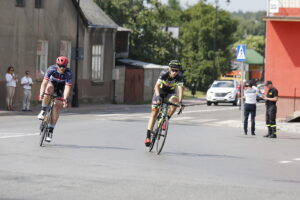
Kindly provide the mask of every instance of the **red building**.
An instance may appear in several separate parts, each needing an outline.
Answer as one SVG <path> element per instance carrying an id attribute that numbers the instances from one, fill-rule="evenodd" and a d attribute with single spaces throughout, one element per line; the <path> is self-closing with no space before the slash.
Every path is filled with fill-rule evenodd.
<path id="1" fill-rule="evenodd" d="M 265 80 L 271 80 L 279 92 L 279 99 L 277 105 L 278 105 L 277 118 L 286 118 L 291 116 L 300 111 L 300 0 L 268 0 L 269 5 L 267 17 L 265 17 L 266 23 L 266 51 Z"/>

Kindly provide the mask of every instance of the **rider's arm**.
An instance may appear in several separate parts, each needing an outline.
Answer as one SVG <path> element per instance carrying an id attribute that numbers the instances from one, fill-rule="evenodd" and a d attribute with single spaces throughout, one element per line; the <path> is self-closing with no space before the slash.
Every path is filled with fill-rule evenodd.
<path id="1" fill-rule="evenodd" d="M 178 86 L 178 90 L 179 102 L 182 102 L 183 98 L 183 93 L 184 89 L 183 86 Z"/>
<path id="2" fill-rule="evenodd" d="M 47 85 L 48 81 L 47 79 L 43 79 L 40 89 L 40 96 L 43 96 L 44 93 Z"/>
<path id="3" fill-rule="evenodd" d="M 154 90 L 156 96 L 160 96 L 160 84 L 161 86 L 160 80 L 158 80 L 155 85 Z"/>
<path id="4" fill-rule="evenodd" d="M 72 86 L 70 85 L 65 85 L 65 87 L 63 97 L 66 101 L 69 96 Z"/>

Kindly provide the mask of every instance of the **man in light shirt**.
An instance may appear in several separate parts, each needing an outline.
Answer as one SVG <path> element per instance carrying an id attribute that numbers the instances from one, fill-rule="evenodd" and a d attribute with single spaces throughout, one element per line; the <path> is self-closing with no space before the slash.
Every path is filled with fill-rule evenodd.
<path id="1" fill-rule="evenodd" d="M 23 102 L 22 111 L 31 111 L 30 108 L 31 91 L 31 87 L 33 84 L 33 82 L 30 76 L 29 77 L 30 73 L 27 69 L 27 71 L 25 71 L 25 76 L 23 76 L 21 80 L 21 84 L 23 87 L 24 93 L 23 98 Z"/>
<path id="2" fill-rule="evenodd" d="M 250 113 L 251 115 L 251 134 L 254 135 L 255 135 L 255 125 L 256 107 L 257 89 L 254 88 L 252 82 L 245 84 L 244 97 L 245 97 L 244 116 L 244 134 L 247 135 L 248 129 L 248 119 Z"/>

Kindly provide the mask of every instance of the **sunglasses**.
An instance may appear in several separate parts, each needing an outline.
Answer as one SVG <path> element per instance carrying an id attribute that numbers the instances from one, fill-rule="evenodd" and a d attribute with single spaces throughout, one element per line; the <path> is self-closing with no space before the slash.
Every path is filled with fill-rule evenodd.
<path id="1" fill-rule="evenodd" d="M 12 68 L 10 71 L 14 71 Z"/>
<path id="2" fill-rule="evenodd" d="M 179 71 L 180 70 L 171 69 L 172 72 L 178 73 Z"/>
<path id="3" fill-rule="evenodd" d="M 66 68 L 66 66 L 64 65 L 58 65 L 59 68 Z"/>

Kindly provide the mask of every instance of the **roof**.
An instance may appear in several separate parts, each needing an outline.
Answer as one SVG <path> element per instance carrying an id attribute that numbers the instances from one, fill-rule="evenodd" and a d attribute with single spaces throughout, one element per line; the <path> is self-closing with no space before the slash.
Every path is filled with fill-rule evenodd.
<path id="1" fill-rule="evenodd" d="M 137 60 L 127 59 L 118 59 L 118 62 L 132 66 L 137 67 L 149 69 L 166 69 L 169 67 L 166 65 L 159 65 L 151 63 L 149 63 Z"/>
<path id="2" fill-rule="evenodd" d="M 300 21 L 300 17 L 288 16 L 273 16 L 271 17 L 264 17 L 263 20 L 268 21 Z"/>
<path id="3" fill-rule="evenodd" d="M 127 29 L 120 26 L 115 23 L 93 0 L 81 0 L 80 3 L 80 11 L 79 11 L 83 20 L 88 27 L 93 28 L 111 28 L 116 29 L 119 31 L 130 31 L 130 29 Z M 77 0 L 72 0 L 76 8 L 78 7 L 77 4 Z"/>
<path id="4" fill-rule="evenodd" d="M 264 57 L 256 51 L 253 49 L 247 49 L 246 54 L 246 63 L 249 64 L 264 65 Z"/>

